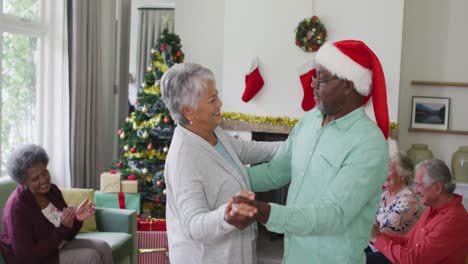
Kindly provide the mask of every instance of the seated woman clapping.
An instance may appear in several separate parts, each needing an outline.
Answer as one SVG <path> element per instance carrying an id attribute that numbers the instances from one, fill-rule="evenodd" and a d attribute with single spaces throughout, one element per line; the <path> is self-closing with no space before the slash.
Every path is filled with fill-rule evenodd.
<path id="1" fill-rule="evenodd" d="M 84 221 L 94 214 L 94 204 L 86 199 L 77 207 L 67 205 L 58 187 L 51 182 L 51 176 L 47 168 L 49 157 L 41 146 L 29 144 L 16 148 L 7 160 L 7 170 L 9 175 L 18 185 L 9 198 L 4 208 L 2 220 L 3 224 L 3 232 L 1 236 L 0 244 L 6 263 L 112 263 L 112 253 L 108 244 L 104 241 L 85 239 L 74 239 Z"/>

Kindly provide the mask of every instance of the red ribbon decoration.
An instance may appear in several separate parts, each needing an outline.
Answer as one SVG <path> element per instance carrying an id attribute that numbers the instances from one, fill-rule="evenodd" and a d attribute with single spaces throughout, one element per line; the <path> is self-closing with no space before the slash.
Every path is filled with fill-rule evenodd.
<path id="1" fill-rule="evenodd" d="M 123 192 L 119 192 L 118 194 L 119 208 L 121 209 L 125 209 L 125 197 Z"/>

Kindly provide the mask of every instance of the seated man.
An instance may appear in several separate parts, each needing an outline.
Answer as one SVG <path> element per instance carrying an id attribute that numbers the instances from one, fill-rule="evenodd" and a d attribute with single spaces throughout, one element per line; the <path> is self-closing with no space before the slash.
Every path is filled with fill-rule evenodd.
<path id="1" fill-rule="evenodd" d="M 435 159 L 422 162 L 416 167 L 415 184 L 415 193 L 420 196 L 421 203 L 428 207 L 410 232 L 405 235 L 392 235 L 380 233 L 378 226 L 374 226 L 371 236 L 371 241 L 377 249 L 381 252 L 393 263 L 464 263 L 468 255 L 468 214 L 465 210 L 462 204 L 462 196 L 454 194 L 455 184 L 452 179 L 449 169 L 443 161 Z"/>

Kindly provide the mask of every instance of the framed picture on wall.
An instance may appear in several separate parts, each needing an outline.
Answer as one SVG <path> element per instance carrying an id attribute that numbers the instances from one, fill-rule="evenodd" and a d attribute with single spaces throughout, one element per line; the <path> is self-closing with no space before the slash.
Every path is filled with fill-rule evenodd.
<path id="1" fill-rule="evenodd" d="M 411 127 L 414 128 L 435 129 L 438 130 L 448 130 L 449 118 L 450 102 L 450 98 L 442 97 L 430 97 L 412 96 L 412 106 Z"/>

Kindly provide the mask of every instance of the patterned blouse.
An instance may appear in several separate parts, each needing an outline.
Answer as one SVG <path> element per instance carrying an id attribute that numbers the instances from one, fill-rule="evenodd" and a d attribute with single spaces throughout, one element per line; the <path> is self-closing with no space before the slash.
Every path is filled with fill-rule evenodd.
<path id="1" fill-rule="evenodd" d="M 423 210 L 419 202 L 419 200 L 411 190 L 407 186 L 404 189 L 400 191 L 390 203 L 388 201 L 390 196 L 388 191 L 384 191 L 381 196 L 381 202 L 376 216 L 376 220 L 381 232 L 389 234 L 400 234 L 398 235 L 406 234 L 413 226 L 417 221 Z"/>

